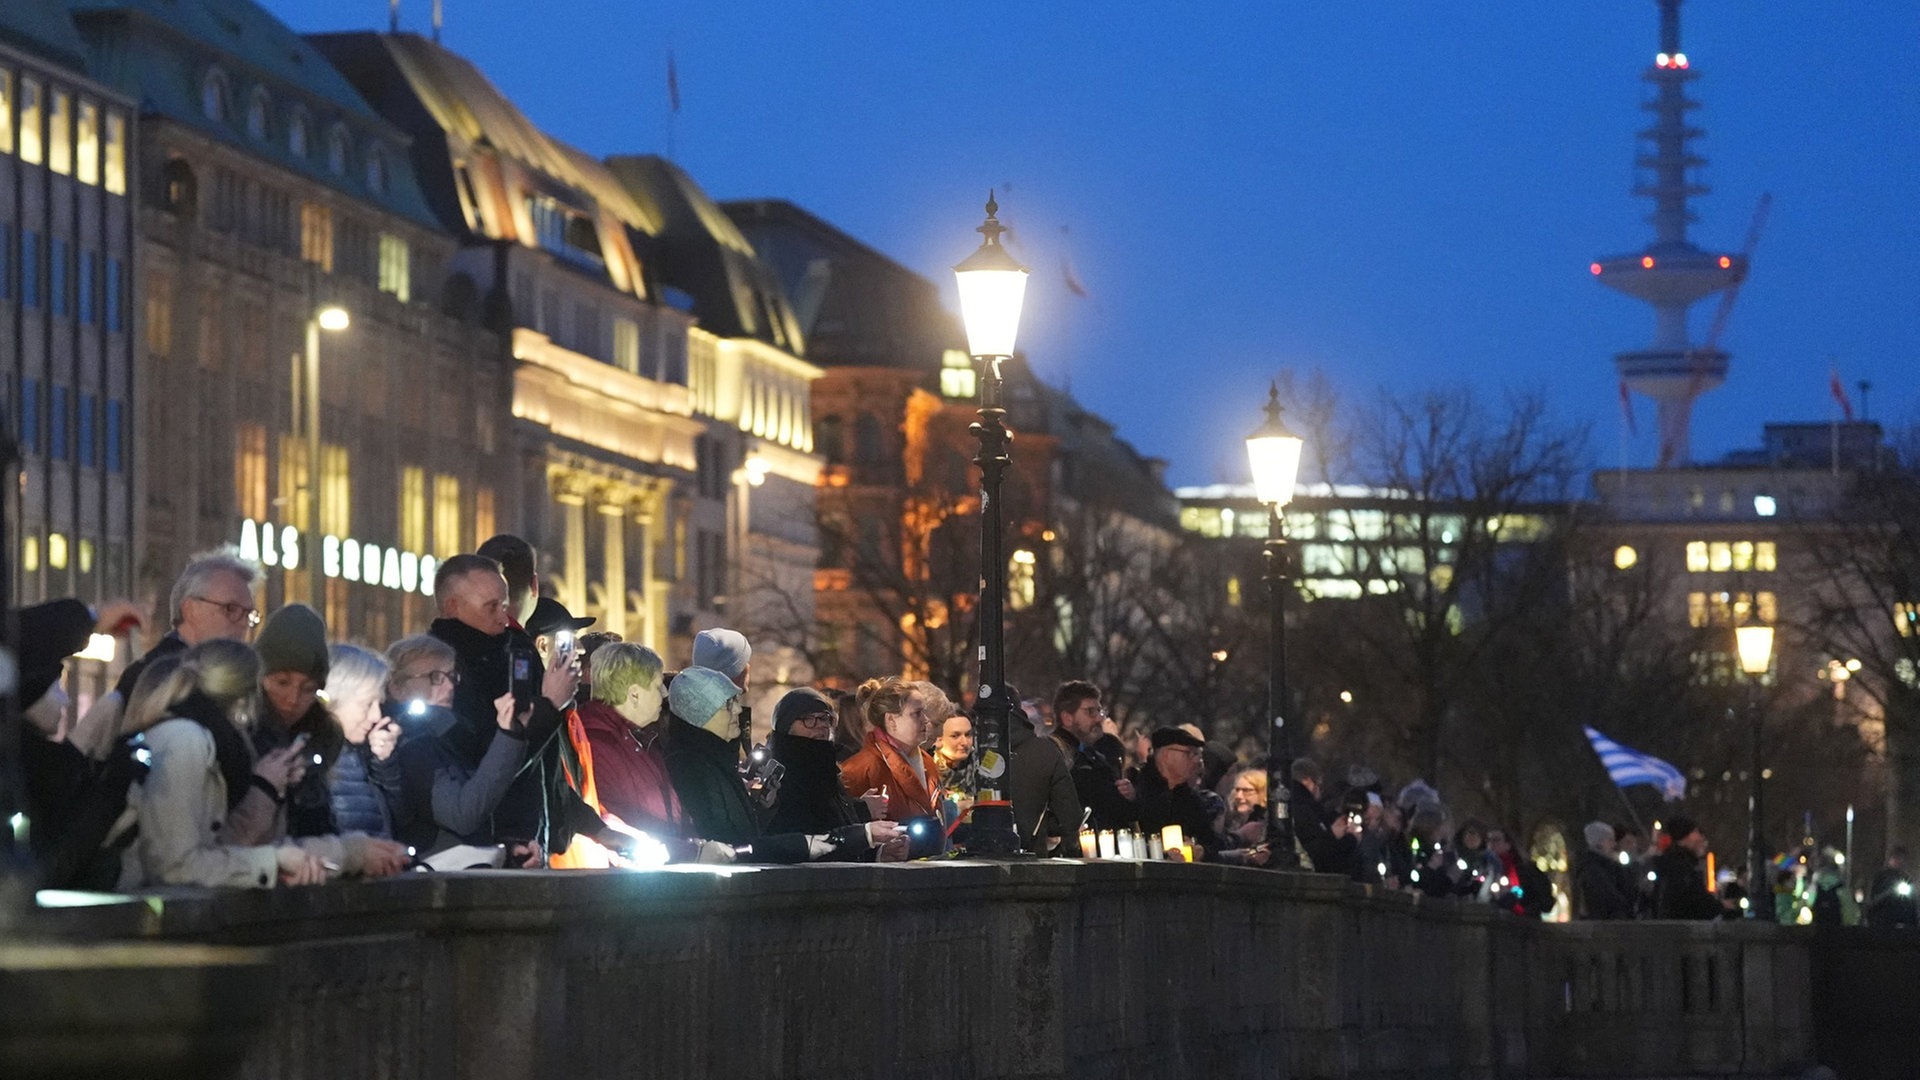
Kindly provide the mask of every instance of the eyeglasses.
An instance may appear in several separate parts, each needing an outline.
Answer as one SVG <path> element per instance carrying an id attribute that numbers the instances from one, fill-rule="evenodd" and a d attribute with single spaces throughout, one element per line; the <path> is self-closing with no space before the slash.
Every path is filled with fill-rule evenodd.
<path id="1" fill-rule="evenodd" d="M 1090 712 L 1098 718 L 1103 719 L 1109 718 L 1110 714 L 1107 709 L 1097 703 L 1091 702 L 1082 707 L 1082 712 Z"/>
<path id="2" fill-rule="evenodd" d="M 460 680 L 459 672 L 452 670 L 439 670 L 435 669 L 405 677 L 402 681 L 406 683 L 414 683 L 425 679 L 430 685 L 437 688 L 443 685 L 457 685 Z"/>
<path id="3" fill-rule="evenodd" d="M 252 606 L 235 602 L 221 602 L 202 596 L 195 595 L 187 598 L 217 607 L 222 610 L 230 622 L 238 622 L 244 620 L 249 628 L 257 627 L 262 620 L 259 611 Z"/>
<path id="4" fill-rule="evenodd" d="M 816 713 L 800 716 L 793 721 L 793 726 L 821 729 L 831 729 L 835 723 L 835 716 L 830 713 Z"/>

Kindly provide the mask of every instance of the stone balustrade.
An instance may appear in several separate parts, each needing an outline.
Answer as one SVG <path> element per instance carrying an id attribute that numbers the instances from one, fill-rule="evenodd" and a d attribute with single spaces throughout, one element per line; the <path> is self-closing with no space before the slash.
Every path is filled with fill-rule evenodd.
<path id="1" fill-rule="evenodd" d="M 1471 905 L 1386 894 L 1330 878 L 1225 867 L 1052 861 L 596 872 L 417 874 L 389 881 L 263 892 L 179 892 L 122 904 L 41 912 L 41 932 L 84 939 L 249 947 L 271 958 L 270 1018 L 240 1070 L 245 1077 L 450 1077 L 503 1080 L 543 1077 L 976 1077 L 1629 1078 L 1797 1076 L 1816 1059 L 1812 931 L 1747 924 L 1535 924 Z M 1920 950 L 1904 953 L 1911 987 Z"/>

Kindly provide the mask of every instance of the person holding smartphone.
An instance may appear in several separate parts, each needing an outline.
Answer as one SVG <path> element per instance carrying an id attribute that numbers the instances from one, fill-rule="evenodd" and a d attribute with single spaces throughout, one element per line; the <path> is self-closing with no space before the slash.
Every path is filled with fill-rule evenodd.
<path id="1" fill-rule="evenodd" d="M 266 703 L 252 736 L 256 748 L 262 754 L 284 750 L 297 739 L 302 743 L 301 777 L 289 787 L 286 796 L 287 833 L 292 836 L 321 836 L 336 833 L 327 774 L 347 744 L 340 726 L 318 692 L 326 685 L 330 670 L 327 627 L 321 615 L 309 606 L 295 603 L 276 610 L 261 627 L 254 644 L 262 663 L 261 689 Z"/>

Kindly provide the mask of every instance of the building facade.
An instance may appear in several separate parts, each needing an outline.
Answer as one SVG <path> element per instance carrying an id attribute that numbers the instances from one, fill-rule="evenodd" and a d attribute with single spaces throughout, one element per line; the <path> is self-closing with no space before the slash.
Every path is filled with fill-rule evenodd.
<path id="1" fill-rule="evenodd" d="M 430 620 L 433 567 L 512 514 L 511 490 L 503 490 L 505 373 L 494 364 L 479 326 L 441 315 L 437 288 L 454 249 L 429 212 L 408 160 L 408 137 L 383 119 L 298 35 L 246 0 L 221 0 L 184 11 L 164 2 L 76 2 L 69 5 L 93 69 L 146 109 L 131 184 L 139 205 L 137 467 L 142 490 L 136 594 L 160 605 L 190 553 L 230 542 L 267 570 L 262 608 L 303 600 L 324 612 L 333 636 L 378 646 Z M 322 308 L 342 309 L 350 325 L 337 332 L 318 328 Z"/>
<path id="2" fill-rule="evenodd" d="M 8 569 L 13 602 L 27 604 L 72 595 L 93 603 L 128 592 L 134 579 L 137 489 L 133 470 L 136 387 L 132 288 L 137 228 L 130 184 L 138 126 L 132 98 L 87 76 L 84 46 L 63 10 L 28 7 L 0 10 L 0 370 L 6 428 L 0 448 L 18 470 L 19 486 L 7 493 L 6 542 L 19 556 Z M 106 662 L 96 658 L 74 665 L 80 695 L 98 693 Z"/>

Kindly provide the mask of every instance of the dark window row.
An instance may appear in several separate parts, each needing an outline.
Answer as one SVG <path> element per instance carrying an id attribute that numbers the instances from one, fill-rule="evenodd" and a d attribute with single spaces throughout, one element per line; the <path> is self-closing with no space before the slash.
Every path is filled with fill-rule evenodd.
<path id="1" fill-rule="evenodd" d="M 37 378 L 22 379 L 18 427 L 21 449 L 25 452 L 44 455 L 55 461 L 70 461 L 87 468 L 102 467 L 112 474 L 124 473 L 126 466 L 126 412 L 123 401 L 109 398 L 103 401 L 93 393 L 74 394 L 68 386 L 57 384 L 45 385 Z"/>
<path id="2" fill-rule="evenodd" d="M 16 288 L 22 307 L 38 311 L 44 302 L 48 311 L 55 316 L 74 316 L 81 325 L 104 325 L 109 331 L 123 331 L 126 317 L 127 268 L 125 260 L 109 256 L 103 260 L 96 251 L 83 251 L 76 261 L 69 241 L 58 237 L 45 242 L 36 230 L 20 230 L 16 244 L 14 227 L 9 224 L 0 224 L 0 299 L 11 299 Z"/>

